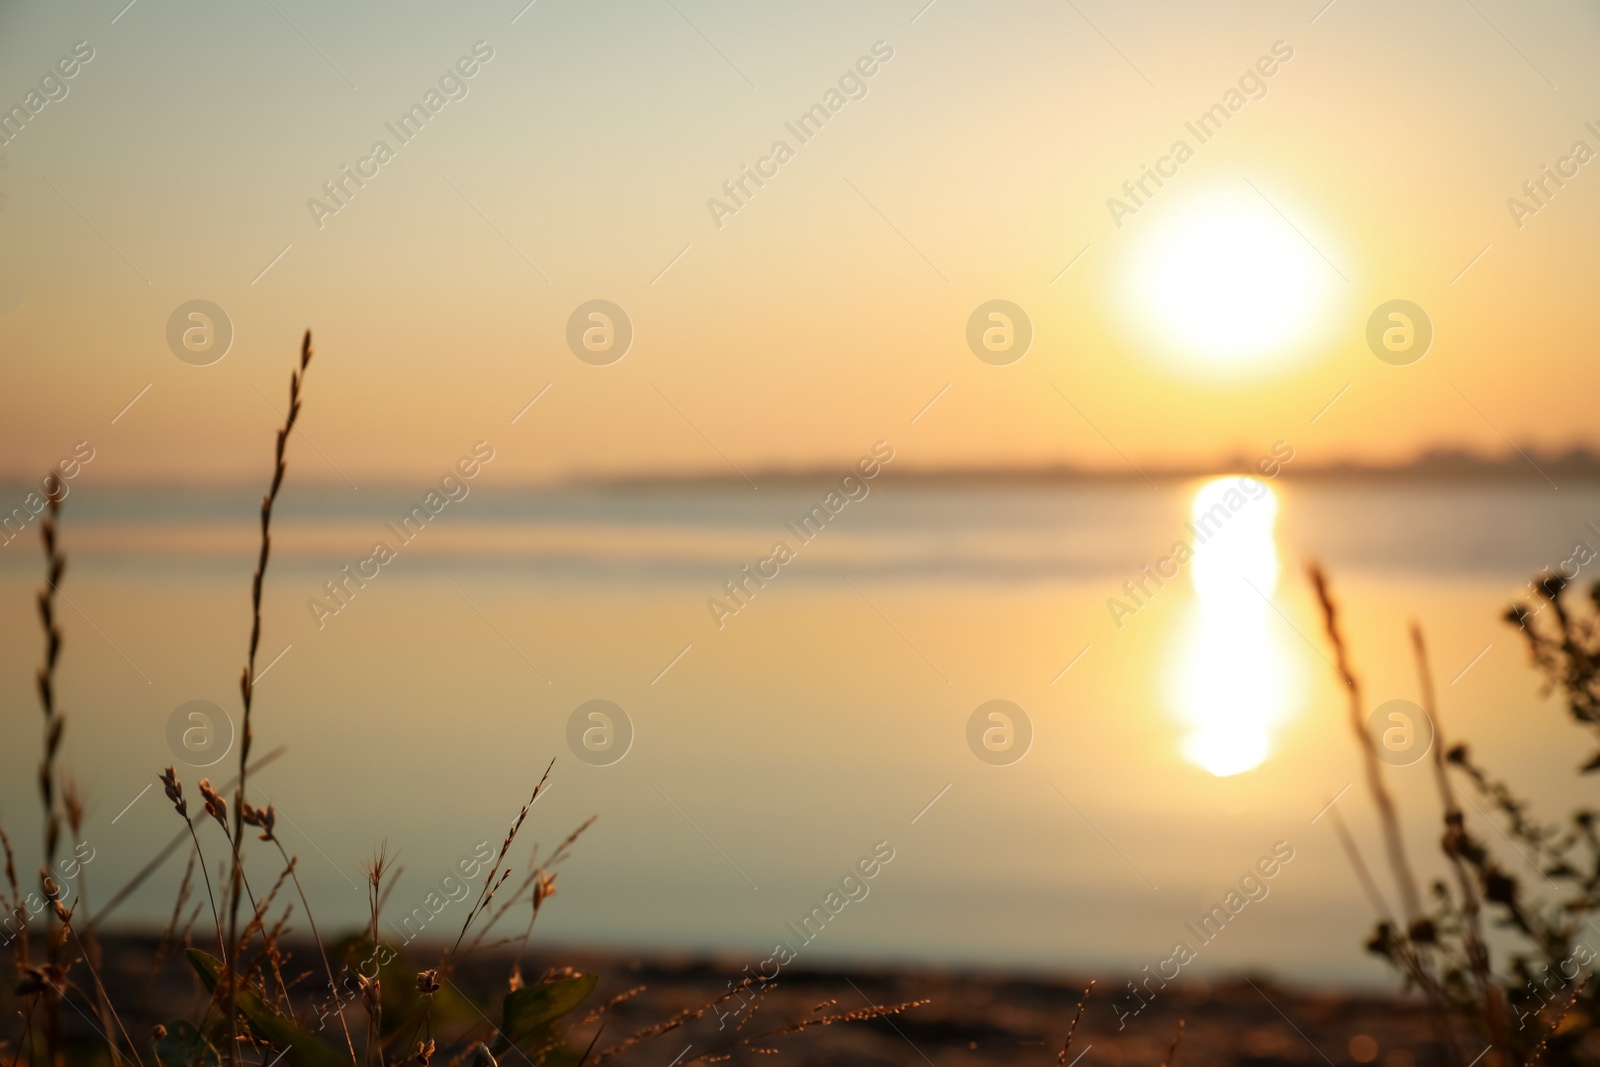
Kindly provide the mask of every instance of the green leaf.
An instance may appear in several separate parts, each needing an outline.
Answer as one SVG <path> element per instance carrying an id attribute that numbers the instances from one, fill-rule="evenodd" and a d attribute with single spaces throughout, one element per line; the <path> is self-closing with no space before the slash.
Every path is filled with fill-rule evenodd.
<path id="1" fill-rule="evenodd" d="M 521 1047 L 553 1021 L 574 1011 L 590 994 L 599 982 L 596 975 L 581 975 L 577 977 L 546 982 L 512 991 L 504 999 L 501 1032 L 492 1050 L 497 1056 L 513 1046 Z"/>
<path id="2" fill-rule="evenodd" d="M 242 984 L 236 989 L 234 997 L 235 1007 L 256 1033 L 283 1051 L 286 1062 L 292 1067 L 350 1067 L 346 1058 L 339 1055 L 328 1045 L 304 1029 L 265 1000 L 258 991 L 246 984 Z M 220 961 L 198 949 L 189 948 L 186 955 L 210 992 L 215 992 L 224 968 Z"/>
<path id="3" fill-rule="evenodd" d="M 165 1024 L 166 1036 L 151 1040 L 157 1060 L 164 1067 L 219 1067 L 220 1060 L 218 1052 L 192 1024 L 185 1020 L 176 1020 Z"/>

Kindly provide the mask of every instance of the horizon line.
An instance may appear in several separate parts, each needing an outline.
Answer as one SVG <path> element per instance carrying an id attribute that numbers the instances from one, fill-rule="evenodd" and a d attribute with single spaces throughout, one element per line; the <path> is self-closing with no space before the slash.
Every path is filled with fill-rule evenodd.
<path id="1" fill-rule="evenodd" d="M 1218 462 L 1158 465 L 1080 466 L 1067 463 L 910 466 L 887 467 L 876 477 L 896 482 L 967 483 L 981 481 L 1019 483 L 1101 483 L 1145 480 L 1149 475 L 1178 479 L 1254 474 L 1272 479 L 1327 478 L 1453 480 L 1501 480 L 1524 469 L 1535 478 L 1542 465 L 1552 467 L 1569 476 L 1600 478 L 1600 452 L 1581 445 L 1555 453 L 1529 449 L 1490 455 L 1455 449 L 1431 449 L 1404 461 L 1348 459 L 1317 463 L 1278 462 L 1278 470 L 1270 474 L 1241 455 Z M 805 466 L 775 466 L 750 470 L 751 479 L 716 469 L 567 474 L 502 483 L 496 489 L 549 490 L 664 487 L 698 485 L 744 485 L 751 481 L 778 485 L 834 481 L 854 471 L 847 463 L 837 467 L 820 464 Z M 143 489 L 258 490 L 255 480 L 223 478 L 184 480 L 136 477 L 97 484 L 103 487 Z M 419 481 L 401 475 L 363 478 L 368 489 L 413 489 Z M 12 472 L 0 476 L 0 487 L 25 488 L 39 479 Z M 349 488 L 346 481 L 316 478 L 300 483 L 308 489 Z"/>

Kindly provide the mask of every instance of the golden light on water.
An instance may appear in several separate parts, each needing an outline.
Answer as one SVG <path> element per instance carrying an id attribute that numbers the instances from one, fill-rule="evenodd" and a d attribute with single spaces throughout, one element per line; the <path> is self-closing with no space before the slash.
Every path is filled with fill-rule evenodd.
<path id="1" fill-rule="evenodd" d="M 1185 758 L 1217 776 L 1235 775 L 1258 767 L 1271 753 L 1273 727 L 1287 717 L 1299 689 L 1294 660 L 1269 599 L 1276 589 L 1280 566 L 1274 535 L 1279 504 L 1276 494 L 1262 479 L 1235 476 L 1209 480 L 1196 490 L 1191 505 L 1189 530 L 1194 553 L 1189 570 L 1196 599 L 1169 678 L 1169 705 L 1187 731 L 1181 747 Z"/>

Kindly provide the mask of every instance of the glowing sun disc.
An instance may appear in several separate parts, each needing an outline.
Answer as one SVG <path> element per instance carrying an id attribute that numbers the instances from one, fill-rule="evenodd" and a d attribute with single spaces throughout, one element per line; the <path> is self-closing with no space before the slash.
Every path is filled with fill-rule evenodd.
<path id="1" fill-rule="evenodd" d="M 1180 199 L 1152 202 L 1150 216 L 1141 220 L 1124 285 L 1124 303 L 1146 339 L 1162 350 L 1180 352 L 1190 363 L 1212 368 L 1257 368 L 1301 350 L 1326 319 L 1337 274 L 1300 232 L 1248 185 L 1218 187 Z"/>

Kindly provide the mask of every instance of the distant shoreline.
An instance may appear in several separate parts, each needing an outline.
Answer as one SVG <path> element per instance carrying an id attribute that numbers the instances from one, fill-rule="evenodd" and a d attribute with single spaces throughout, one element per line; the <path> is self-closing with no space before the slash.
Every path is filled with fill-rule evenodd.
<path id="1" fill-rule="evenodd" d="M 1345 461 L 1317 466 L 1300 461 L 1283 467 L 1278 477 L 1286 481 L 1419 482 L 1510 482 L 1531 480 L 1547 487 L 1546 477 L 1556 482 L 1600 480 L 1600 455 L 1581 448 L 1557 455 L 1537 454 L 1490 458 L 1463 452 L 1430 452 L 1409 462 L 1386 464 Z M 1150 479 L 1159 482 L 1255 473 L 1254 462 L 1241 457 L 1223 463 L 1170 466 L 1094 468 L 1059 465 L 1044 467 L 898 468 L 885 476 L 885 483 L 936 485 L 1028 485 L 1113 484 Z M 658 486 L 711 486 L 731 484 L 747 487 L 743 478 L 735 473 L 701 472 L 685 474 L 634 475 L 572 479 L 559 484 L 564 488 L 646 488 Z M 760 485 L 810 484 L 831 480 L 836 474 L 830 467 L 750 470 L 750 479 Z"/>
<path id="2" fill-rule="evenodd" d="M 1276 479 L 1291 482 L 1410 483 L 1514 484 L 1524 482 L 1544 487 L 1600 481 L 1600 453 L 1581 448 L 1557 454 L 1531 452 L 1493 458 L 1460 451 L 1434 451 L 1402 463 L 1338 462 L 1318 465 L 1301 459 L 1283 467 Z M 885 472 L 884 483 L 930 487 L 1108 485 L 1149 481 L 1157 485 L 1201 478 L 1253 473 L 1255 464 L 1242 456 L 1222 463 L 1158 466 L 1084 467 L 1065 465 L 1019 467 L 901 467 Z M 748 478 L 734 471 L 648 472 L 615 475 L 577 474 L 545 480 L 506 483 L 484 488 L 493 494 L 506 491 L 629 490 L 736 487 L 749 492 L 750 483 L 763 487 L 809 486 L 837 480 L 837 467 L 820 465 L 811 467 L 747 469 Z M 205 482 L 183 483 L 131 481 L 99 484 L 95 487 L 124 490 L 169 489 L 196 491 L 260 490 L 254 482 Z M 365 488 L 411 489 L 422 479 L 376 478 L 362 480 Z M 0 479 L 0 493 L 26 493 L 34 481 L 14 475 Z M 306 488 L 347 488 L 341 481 L 318 482 Z"/>

